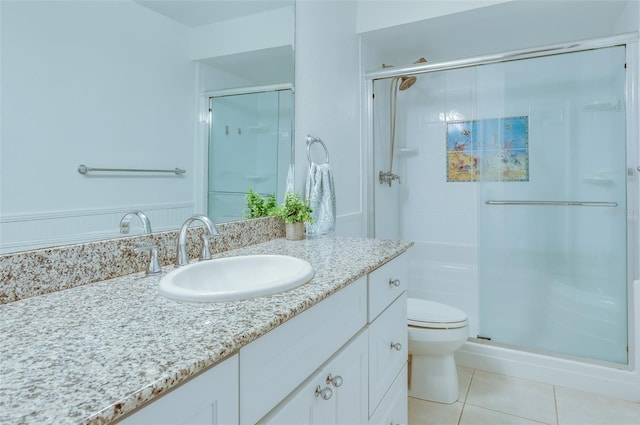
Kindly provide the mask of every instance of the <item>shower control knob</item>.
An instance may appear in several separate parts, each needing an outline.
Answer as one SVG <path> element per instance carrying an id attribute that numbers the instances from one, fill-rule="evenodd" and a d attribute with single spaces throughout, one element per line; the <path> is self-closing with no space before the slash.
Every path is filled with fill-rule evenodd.
<path id="1" fill-rule="evenodd" d="M 326 379 L 326 384 L 332 384 L 335 388 L 340 387 L 343 383 L 343 379 L 342 377 L 338 375 L 336 376 L 332 376 L 332 374 L 329 374 Z"/>
<path id="2" fill-rule="evenodd" d="M 402 346 L 401 343 L 393 343 L 392 341 L 390 345 L 391 349 L 392 349 L 396 351 L 400 351 L 402 350 Z"/>
<path id="3" fill-rule="evenodd" d="M 401 283 L 399 279 L 391 279 L 390 277 L 389 282 L 389 286 L 392 286 L 399 287 Z"/>
<path id="4" fill-rule="evenodd" d="M 327 400 L 331 399 L 332 395 L 333 395 L 332 390 L 328 387 L 323 388 L 322 389 L 320 385 L 318 385 L 315 390 L 315 396 L 316 398 L 321 397 L 323 400 Z"/>

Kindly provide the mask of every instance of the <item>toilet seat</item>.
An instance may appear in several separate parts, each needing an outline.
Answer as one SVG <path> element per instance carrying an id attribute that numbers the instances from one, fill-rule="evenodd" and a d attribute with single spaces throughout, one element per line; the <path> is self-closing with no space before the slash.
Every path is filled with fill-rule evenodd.
<path id="1" fill-rule="evenodd" d="M 407 307 L 408 325 L 420 328 L 441 329 L 450 329 L 461 328 L 467 326 L 467 314 L 461 310 L 444 304 L 422 299 L 408 298 L 407 303 Z"/>

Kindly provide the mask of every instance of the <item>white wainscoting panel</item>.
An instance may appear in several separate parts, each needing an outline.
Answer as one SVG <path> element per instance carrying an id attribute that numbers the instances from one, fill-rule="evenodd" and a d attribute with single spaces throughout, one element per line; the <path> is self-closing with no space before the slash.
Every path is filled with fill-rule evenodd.
<path id="1" fill-rule="evenodd" d="M 162 231 L 178 228 L 185 219 L 194 214 L 194 202 L 186 203 L 173 203 L 149 205 L 139 205 L 131 207 L 119 207 L 107 209 L 82 209 L 62 211 L 52 211 L 33 214 L 9 214 L 0 216 L 0 254 L 57 245 L 90 241 L 122 236 L 119 230 L 119 222 L 127 212 L 138 210 L 143 212 L 149 217 L 152 231 Z M 142 225 L 138 217 L 132 217 L 130 224 L 130 235 L 143 234 Z"/>

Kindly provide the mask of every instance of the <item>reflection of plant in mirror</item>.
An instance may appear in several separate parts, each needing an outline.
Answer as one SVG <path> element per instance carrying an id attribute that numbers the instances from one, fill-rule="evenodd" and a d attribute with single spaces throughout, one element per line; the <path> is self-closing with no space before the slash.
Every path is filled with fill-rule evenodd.
<path id="1" fill-rule="evenodd" d="M 275 195 L 271 195 L 264 197 L 250 189 L 245 197 L 247 204 L 247 208 L 244 215 L 246 219 L 270 216 L 274 215 L 277 205 Z"/>
<path id="2" fill-rule="evenodd" d="M 282 219 L 286 223 L 307 222 L 312 223 L 313 219 L 311 215 L 313 211 L 309 205 L 309 200 L 302 200 L 299 193 L 294 194 L 294 193 L 287 192 L 285 195 L 285 199 L 283 203 L 275 209 L 275 216 Z"/>

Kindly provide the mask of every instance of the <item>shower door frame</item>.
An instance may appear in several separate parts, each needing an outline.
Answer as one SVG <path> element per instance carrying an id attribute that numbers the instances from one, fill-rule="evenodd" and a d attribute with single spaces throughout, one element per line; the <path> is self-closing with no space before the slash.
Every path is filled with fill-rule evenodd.
<path id="1" fill-rule="evenodd" d="M 626 148 L 627 185 L 626 190 L 627 242 L 627 322 L 628 360 L 627 364 L 593 361 L 593 363 L 624 370 L 634 370 L 640 366 L 640 328 L 640 323 L 635 324 L 633 320 L 640 306 L 634 306 L 634 281 L 640 280 L 639 259 L 640 221 L 639 188 L 640 164 L 639 132 L 638 123 L 639 118 L 638 97 L 640 93 L 639 81 L 640 55 L 638 51 L 639 33 L 627 33 L 614 36 L 572 42 L 449 61 L 427 63 L 387 69 L 365 73 L 366 93 L 366 112 L 367 122 L 365 127 L 367 172 L 363 189 L 367 197 L 367 235 L 374 236 L 375 212 L 375 186 L 374 153 L 373 87 L 374 81 L 396 77 L 472 67 L 489 64 L 597 49 L 616 46 L 625 46 L 627 71 L 625 92 Z M 587 364 L 592 362 L 587 359 L 579 359 Z"/>

